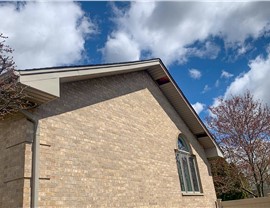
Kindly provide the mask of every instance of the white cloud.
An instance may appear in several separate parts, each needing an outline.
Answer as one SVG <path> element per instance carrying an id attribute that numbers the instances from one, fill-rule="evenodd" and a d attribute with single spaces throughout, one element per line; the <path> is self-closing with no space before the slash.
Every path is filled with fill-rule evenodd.
<path id="1" fill-rule="evenodd" d="M 212 89 L 207 85 L 205 85 L 203 90 L 202 93 L 206 93 L 208 91 Z"/>
<path id="2" fill-rule="evenodd" d="M 234 75 L 224 70 L 223 69 L 220 77 L 222 78 L 226 78 L 227 79 L 233 77 Z"/>
<path id="3" fill-rule="evenodd" d="M 216 107 L 220 105 L 221 100 L 219 100 L 223 98 L 224 97 L 220 96 L 213 99 L 213 105 L 212 103 L 211 107 Z M 215 117 L 217 115 L 213 114 L 208 108 L 208 115 L 212 117 Z"/>
<path id="4" fill-rule="evenodd" d="M 102 51 L 104 55 L 104 59 L 108 62 L 115 62 L 116 60 L 120 62 L 125 61 L 131 61 L 138 60 L 140 56 L 140 52 L 136 43 L 137 42 L 132 41 L 128 35 L 129 34 L 119 32 L 115 34 L 112 34 L 108 39 L 105 46 L 105 47 Z"/>
<path id="5" fill-rule="evenodd" d="M 169 2 L 154 1 L 150 2 L 132 2 L 129 8 L 124 11 L 116 12 L 115 22 L 117 27 L 112 34 L 122 33 L 132 45 L 130 47 L 135 49 L 126 52 L 131 54 L 130 57 L 134 58 L 134 50 L 140 58 L 144 58 L 145 53 L 153 57 L 160 57 L 168 65 L 177 62 L 185 62 L 191 56 L 214 58 L 218 55 L 220 49 L 213 44 L 212 37 L 218 37 L 224 40 L 226 48 L 233 48 L 236 53 L 243 54 L 248 49 L 244 47 L 246 38 L 257 38 L 266 33 L 270 29 L 267 25 L 270 19 L 270 2 L 173 2 Z M 121 55 L 114 54 L 114 49 L 110 47 L 110 44 L 105 44 L 103 52 L 105 60 L 115 62 L 121 59 Z M 121 47 L 120 51 L 125 51 L 126 45 L 117 44 L 123 42 L 122 37 L 111 35 L 107 42 L 111 42 L 112 36 L 115 44 Z M 129 57 L 126 53 L 125 57 Z"/>
<path id="6" fill-rule="evenodd" d="M 251 44 L 245 44 L 247 45 L 243 44 L 239 46 L 237 50 L 237 55 L 239 56 L 243 55 L 247 53 L 247 51 L 251 50 L 252 48 Z"/>
<path id="7" fill-rule="evenodd" d="M 266 58 L 259 56 L 255 59 L 249 62 L 249 66 L 250 70 L 247 72 L 238 76 L 235 79 L 230 85 L 227 89 L 225 94 L 224 97 L 225 99 L 229 97 L 231 95 L 235 95 L 242 94 L 247 90 L 248 90 L 254 95 L 255 99 L 259 99 L 269 104 L 270 106 L 270 98 L 269 94 L 270 84 L 269 79 L 270 81 L 270 52 Z"/>
<path id="8" fill-rule="evenodd" d="M 269 53 L 270 53 L 270 42 L 266 47 L 266 52 Z"/>
<path id="9" fill-rule="evenodd" d="M 91 34 L 96 33 L 96 28 L 77 3 L 71 2 L 29 2 L 25 3 L 0 3 L 0 17 L 1 21 L 0 30 L 4 35 L 9 37 L 7 42 L 11 47 L 15 49 L 13 56 L 18 68 L 27 68 L 74 64 L 84 58 L 84 49 L 85 39 Z"/>
<path id="10" fill-rule="evenodd" d="M 218 80 L 216 80 L 215 85 L 215 87 L 219 87 L 220 83 L 220 81 Z"/>
<path id="11" fill-rule="evenodd" d="M 189 74 L 191 78 L 196 79 L 200 79 L 202 75 L 200 71 L 197 69 L 189 69 Z"/>
<path id="12" fill-rule="evenodd" d="M 205 108 L 205 104 L 198 102 L 194 103 L 196 104 L 192 104 L 192 106 L 197 114 L 199 115 L 204 109 Z"/>
<path id="13" fill-rule="evenodd" d="M 231 97 L 231 95 L 241 95 L 245 93 L 247 89 L 248 90 L 254 95 L 254 98 L 266 103 L 270 106 L 270 98 L 269 94 L 270 84 L 269 79 L 270 81 L 270 51 L 267 51 L 268 53 L 267 57 L 263 58 L 262 56 L 259 56 L 253 60 L 250 61 L 248 66 L 250 68 L 248 72 L 244 72 L 237 76 L 231 84 L 227 87 L 226 91 L 223 96 L 218 97 L 214 99 L 212 106 L 213 107 L 217 107 L 220 103 L 220 98 L 225 99 L 227 99 Z M 214 116 L 209 110 L 208 112 L 210 116 Z"/>
<path id="14" fill-rule="evenodd" d="M 215 59 L 217 57 L 220 50 L 220 47 L 213 43 L 209 41 L 207 41 L 200 47 L 189 47 L 186 53 L 186 56 L 195 56 L 200 58 L 204 58 Z"/>

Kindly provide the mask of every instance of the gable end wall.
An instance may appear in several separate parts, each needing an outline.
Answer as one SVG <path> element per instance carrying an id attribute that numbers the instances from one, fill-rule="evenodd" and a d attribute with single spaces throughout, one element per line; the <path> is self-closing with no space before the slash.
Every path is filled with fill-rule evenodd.
<path id="1" fill-rule="evenodd" d="M 40 119 L 40 138 L 41 142 L 40 163 L 40 182 L 39 203 L 40 207 L 163 207 L 215 207 L 215 193 L 209 165 L 202 148 L 165 97 L 156 84 L 146 72 L 136 72 L 126 74 L 61 84 L 61 98 L 39 107 L 35 113 Z M 174 150 L 176 146 L 177 137 L 179 133 L 184 133 L 190 142 L 193 152 L 196 156 L 202 183 L 203 196 L 182 196 L 177 170 Z"/>

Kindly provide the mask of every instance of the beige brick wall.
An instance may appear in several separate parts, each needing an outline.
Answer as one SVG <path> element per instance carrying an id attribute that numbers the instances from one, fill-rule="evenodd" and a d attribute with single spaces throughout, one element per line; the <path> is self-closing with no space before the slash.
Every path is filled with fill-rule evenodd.
<path id="1" fill-rule="evenodd" d="M 0 187 L 0 207 L 3 208 L 30 207 L 30 188 L 31 166 L 31 157 L 26 159 L 26 155 L 32 155 L 26 153 L 31 151 L 31 144 L 33 133 L 33 128 L 32 123 L 23 118 L 19 117 L 9 118 L 0 122 Z"/>
<path id="2" fill-rule="evenodd" d="M 168 207 L 214 207 L 215 199 L 214 188 L 208 162 L 202 148 L 154 82 L 146 72 L 136 72 L 127 74 L 63 84 L 61 86 L 61 98 L 39 107 L 35 113 L 40 116 L 41 162 L 41 174 L 39 200 L 40 207 Z M 174 150 L 176 146 L 177 137 L 180 132 L 184 133 L 188 138 L 194 154 L 196 155 L 203 188 L 203 196 L 182 196 L 177 170 Z"/>

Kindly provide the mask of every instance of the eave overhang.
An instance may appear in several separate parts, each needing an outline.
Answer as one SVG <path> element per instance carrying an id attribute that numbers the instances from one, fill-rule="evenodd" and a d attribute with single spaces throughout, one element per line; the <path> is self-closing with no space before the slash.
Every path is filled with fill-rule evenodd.
<path id="1" fill-rule="evenodd" d="M 48 68 L 42 69 L 22 70 L 18 70 L 19 80 L 21 84 L 28 86 L 26 89 L 29 96 L 32 100 L 40 104 L 48 102 L 60 96 L 60 83 L 70 82 L 107 76 L 133 72 L 138 71 L 147 71 L 152 78 L 156 83 L 180 116 L 205 150 L 207 158 L 219 157 L 223 157 L 222 152 L 212 136 L 198 116 L 171 76 L 166 68 L 160 59 L 153 59 L 151 60 L 113 64 L 98 65 L 90 66 L 68 67 Z"/>

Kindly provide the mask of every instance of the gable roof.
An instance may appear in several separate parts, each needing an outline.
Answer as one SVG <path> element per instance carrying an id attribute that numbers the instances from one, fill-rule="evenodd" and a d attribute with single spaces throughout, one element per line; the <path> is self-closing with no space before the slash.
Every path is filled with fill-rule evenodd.
<path id="1" fill-rule="evenodd" d="M 112 64 L 93 65 L 87 66 L 63 67 L 47 68 L 23 70 L 17 70 L 16 72 L 19 76 L 19 82 L 24 85 L 29 86 L 26 88 L 26 92 L 30 97 L 31 100 L 39 104 L 48 102 L 60 96 L 60 83 L 89 79 L 132 72 L 139 71 L 146 71 L 158 85 L 160 89 L 195 136 L 199 142 L 204 147 L 207 158 L 218 157 L 223 157 L 222 152 L 212 136 L 192 107 L 160 59 L 152 59 L 149 60 Z"/>

